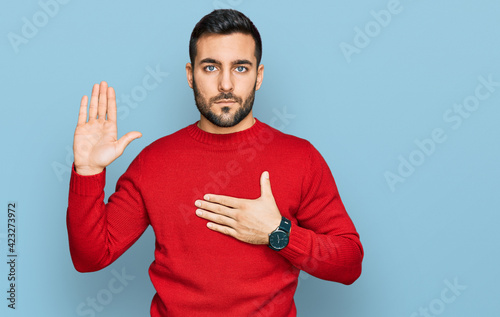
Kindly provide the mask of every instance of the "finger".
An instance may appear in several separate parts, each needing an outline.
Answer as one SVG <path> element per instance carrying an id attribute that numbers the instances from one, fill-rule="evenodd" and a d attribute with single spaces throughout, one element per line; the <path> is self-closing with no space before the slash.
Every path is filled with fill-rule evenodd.
<path id="1" fill-rule="evenodd" d="M 201 209 L 197 209 L 195 214 L 199 217 L 215 223 L 229 227 L 234 228 L 236 224 L 235 220 L 231 218 L 224 215 L 215 213 L 205 210 Z"/>
<path id="2" fill-rule="evenodd" d="M 267 197 L 273 197 L 269 176 L 269 172 L 268 171 L 264 171 L 261 175 L 260 181 L 261 189 L 261 198 L 262 196 Z"/>
<path id="3" fill-rule="evenodd" d="M 216 203 L 209 202 L 201 200 L 197 200 L 196 202 L 195 200 L 195 205 L 201 209 L 205 210 L 221 215 L 232 218 L 234 218 L 235 214 L 235 209 Z"/>
<path id="4" fill-rule="evenodd" d="M 90 102 L 89 111 L 89 121 L 97 118 L 98 95 L 99 93 L 99 86 L 98 84 L 94 84 L 92 91 Z"/>
<path id="5" fill-rule="evenodd" d="M 228 196 L 211 194 L 207 194 L 203 196 L 205 200 L 208 201 L 218 204 L 233 208 L 240 208 L 242 204 L 243 200 L 244 199 Z"/>
<path id="6" fill-rule="evenodd" d="M 212 230 L 229 236 L 237 238 L 236 237 L 237 233 L 235 229 L 222 225 L 216 224 L 218 223 L 213 223 L 209 222 L 208 224 L 207 222 L 207 227 Z"/>
<path id="7" fill-rule="evenodd" d="M 117 142 L 117 146 L 118 154 L 121 155 L 126 147 L 134 140 L 143 136 L 142 135 L 140 132 L 134 131 L 133 132 L 129 132 L 120 138 Z"/>
<path id="8" fill-rule="evenodd" d="M 77 124 L 78 126 L 83 125 L 86 123 L 87 119 L 87 110 L 88 102 L 88 98 L 86 95 L 82 97 L 80 106 L 78 120 Z"/>
<path id="9" fill-rule="evenodd" d="M 107 97 L 108 99 L 107 120 L 113 121 L 116 122 L 117 109 L 116 102 L 116 97 L 114 89 L 112 87 L 108 87 Z"/>
<path id="10" fill-rule="evenodd" d="M 107 109 L 107 91 L 108 86 L 106 82 L 102 81 L 99 88 L 98 110 L 98 118 L 101 119 L 105 119 L 105 117 Z"/>

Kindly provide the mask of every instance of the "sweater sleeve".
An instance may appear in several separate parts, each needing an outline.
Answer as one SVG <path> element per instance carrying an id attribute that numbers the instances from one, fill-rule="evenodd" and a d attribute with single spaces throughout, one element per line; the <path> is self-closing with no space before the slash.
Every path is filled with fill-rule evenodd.
<path id="1" fill-rule="evenodd" d="M 67 215 L 67 226 L 70 251 L 73 263 L 78 272 L 90 272 L 99 270 L 109 265 L 128 249 L 142 234 L 150 223 L 148 218 L 140 190 L 141 172 L 141 158 L 139 154 L 130 165 L 126 172 L 120 177 L 116 185 L 116 191 L 109 197 L 108 203 L 104 203 L 105 169 L 97 175 L 84 176 L 77 174 L 73 163 L 70 181 Z"/>
<path id="2" fill-rule="evenodd" d="M 288 246 L 279 252 L 296 267 L 316 277 L 345 284 L 351 284 L 361 275 L 361 264 L 364 253 L 359 237 L 354 225 L 346 211 L 340 197 L 332 174 L 326 162 L 319 152 L 311 145 L 308 165 L 305 169 L 305 174 L 302 186 L 301 202 L 296 216 L 297 224 L 292 224 Z"/>

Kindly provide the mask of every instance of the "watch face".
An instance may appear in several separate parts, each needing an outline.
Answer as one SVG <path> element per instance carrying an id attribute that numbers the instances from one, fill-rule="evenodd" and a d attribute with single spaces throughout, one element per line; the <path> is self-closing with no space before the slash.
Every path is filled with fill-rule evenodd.
<path id="1" fill-rule="evenodd" d="M 271 234 L 269 238 L 269 243 L 273 248 L 278 249 L 282 249 L 287 246 L 289 239 L 288 234 L 283 231 L 276 231 Z"/>

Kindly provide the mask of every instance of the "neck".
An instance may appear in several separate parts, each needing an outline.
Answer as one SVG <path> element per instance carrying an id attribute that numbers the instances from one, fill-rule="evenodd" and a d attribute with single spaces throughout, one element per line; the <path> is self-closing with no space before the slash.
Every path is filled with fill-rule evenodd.
<path id="1" fill-rule="evenodd" d="M 247 129 L 251 127 L 256 122 L 251 111 L 245 118 L 236 125 L 231 127 L 220 127 L 214 124 L 207 119 L 202 115 L 200 115 L 200 120 L 198 123 L 198 127 L 202 130 L 209 133 L 218 134 L 227 134 L 242 131 Z"/>

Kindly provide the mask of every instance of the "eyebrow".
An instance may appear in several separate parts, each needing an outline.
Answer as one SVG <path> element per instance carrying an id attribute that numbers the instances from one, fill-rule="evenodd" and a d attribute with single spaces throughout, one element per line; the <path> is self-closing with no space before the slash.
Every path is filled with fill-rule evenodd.
<path id="1" fill-rule="evenodd" d="M 232 62 L 233 65 L 243 65 L 241 64 L 253 66 L 253 64 L 251 61 L 244 59 L 240 59 Z M 221 65 L 222 63 L 212 58 L 206 58 L 202 60 L 201 59 L 200 64 L 202 64 L 207 63 Z"/>

